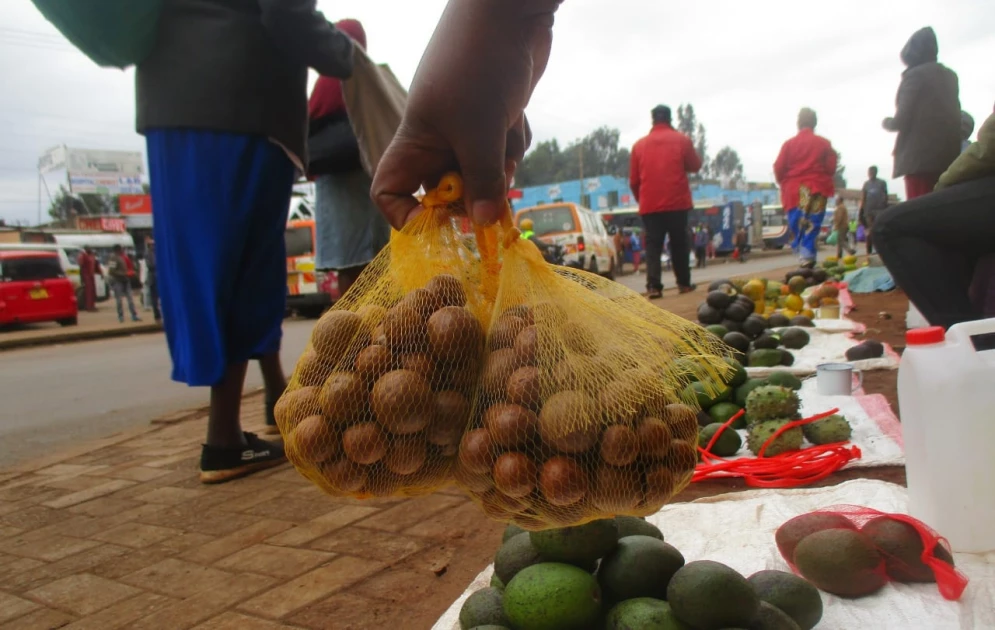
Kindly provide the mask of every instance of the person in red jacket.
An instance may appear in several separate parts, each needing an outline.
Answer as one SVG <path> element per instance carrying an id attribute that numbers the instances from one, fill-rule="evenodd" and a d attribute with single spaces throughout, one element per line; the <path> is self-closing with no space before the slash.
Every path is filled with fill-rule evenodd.
<path id="1" fill-rule="evenodd" d="M 644 244 L 647 268 L 647 294 L 650 299 L 662 298 L 663 285 L 661 279 L 661 256 L 665 239 L 669 234 L 674 272 L 680 293 L 687 293 L 695 289 L 690 277 L 688 216 L 693 204 L 687 173 L 699 172 L 702 162 L 689 138 L 671 127 L 671 108 L 660 104 L 652 110 L 653 127 L 648 135 L 636 142 L 632 149 L 630 161 L 630 187 L 639 204 L 639 210 L 646 232 Z"/>
<path id="2" fill-rule="evenodd" d="M 804 263 L 814 264 L 816 257 L 816 242 L 825 214 L 827 200 L 835 194 L 834 180 L 838 157 L 829 140 L 815 134 L 814 130 L 817 124 L 817 115 L 811 108 L 802 108 L 798 115 L 798 134 L 784 143 L 774 164 L 775 178 L 781 190 L 782 205 L 787 213 L 789 227 L 794 235 L 792 246 Z"/>

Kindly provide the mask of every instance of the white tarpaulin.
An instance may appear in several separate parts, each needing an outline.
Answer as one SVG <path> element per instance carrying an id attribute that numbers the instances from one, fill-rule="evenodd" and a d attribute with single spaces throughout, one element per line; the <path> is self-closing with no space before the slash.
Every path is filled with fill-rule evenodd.
<path id="1" fill-rule="evenodd" d="M 720 495 L 687 503 L 667 506 L 647 519 L 661 528 L 668 542 L 678 548 L 688 561 L 707 559 L 724 563 L 746 575 L 765 569 L 790 570 L 774 545 L 774 532 L 785 521 L 801 514 L 838 504 L 853 504 L 891 513 L 907 513 L 907 492 L 903 487 L 875 480 L 854 480 L 829 488 L 785 490 L 758 490 Z M 955 563 L 971 580 L 960 601 L 944 600 L 934 584 L 889 584 L 874 595 L 857 599 L 843 599 L 823 593 L 824 615 L 816 630 L 990 630 L 995 627 L 995 553 L 986 555 L 955 554 Z M 432 630 L 459 630 L 458 613 L 463 601 L 474 591 L 487 586 L 493 567 L 487 567 L 436 623 Z"/>

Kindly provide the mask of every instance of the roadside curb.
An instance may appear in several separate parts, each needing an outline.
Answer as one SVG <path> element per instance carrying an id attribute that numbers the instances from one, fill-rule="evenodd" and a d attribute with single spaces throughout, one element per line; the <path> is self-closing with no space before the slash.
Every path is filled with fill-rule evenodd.
<path id="1" fill-rule="evenodd" d="M 163 328 L 158 324 L 144 324 L 139 326 L 131 326 L 119 328 L 104 328 L 93 330 L 69 331 L 56 333 L 51 335 L 32 337 L 9 339 L 0 338 L 0 352 L 22 348 L 88 341 L 162 332 Z"/>

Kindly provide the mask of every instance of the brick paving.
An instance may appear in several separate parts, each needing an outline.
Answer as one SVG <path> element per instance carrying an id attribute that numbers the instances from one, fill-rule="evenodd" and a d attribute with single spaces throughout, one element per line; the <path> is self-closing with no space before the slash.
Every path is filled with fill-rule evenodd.
<path id="1" fill-rule="evenodd" d="M 63 454 L 0 471 L 0 627 L 10 630 L 79 629 L 224 629 L 429 627 L 432 623 L 404 624 L 404 607 L 425 597 L 446 576 L 452 593 L 443 599 L 451 602 L 486 561 L 461 575 L 444 576 L 454 557 L 467 550 L 460 547 L 460 536 L 482 529 L 496 540 L 500 525 L 486 521 L 468 499 L 454 489 L 418 499 L 338 500 L 323 495 L 287 465 L 219 486 L 205 487 L 198 482 L 197 466 L 204 422 L 195 419 L 164 426 L 152 426 L 102 440 Z M 245 426 L 250 430 L 262 425 L 262 404 L 258 397 L 247 400 Z M 486 545 L 481 558 L 493 553 L 493 545 Z M 465 545 L 472 545 L 473 535 L 466 535 Z"/>

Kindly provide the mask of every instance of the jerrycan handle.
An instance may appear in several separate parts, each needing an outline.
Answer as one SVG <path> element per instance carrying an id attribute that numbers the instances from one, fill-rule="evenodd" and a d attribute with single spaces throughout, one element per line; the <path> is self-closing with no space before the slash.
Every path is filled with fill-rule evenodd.
<path id="1" fill-rule="evenodd" d="M 975 351 L 972 354 L 980 361 L 990 365 L 995 365 L 995 351 L 995 319 L 987 319 L 964 322 L 954 325 L 946 333 L 947 340 Z"/>

